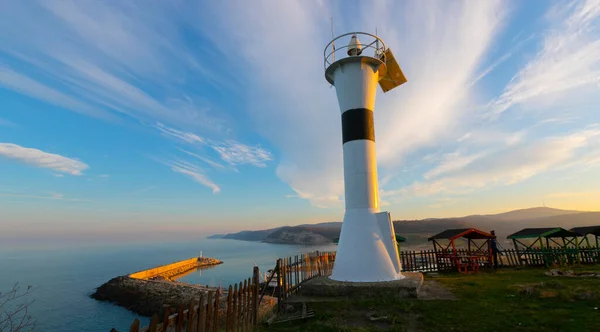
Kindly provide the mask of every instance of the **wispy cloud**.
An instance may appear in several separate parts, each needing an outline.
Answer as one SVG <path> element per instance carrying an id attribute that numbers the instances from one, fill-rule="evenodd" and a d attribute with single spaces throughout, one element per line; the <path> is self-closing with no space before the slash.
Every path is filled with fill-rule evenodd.
<path id="1" fill-rule="evenodd" d="M 110 177 L 110 175 L 108 174 L 101 174 L 97 176 L 100 178 L 106 179 Z"/>
<path id="2" fill-rule="evenodd" d="M 549 11 L 548 18 L 550 26 L 543 40 L 543 45 L 534 58 L 521 70 L 514 76 L 501 95 L 490 103 L 490 116 L 496 117 L 515 105 L 524 104 L 528 106 L 535 106 L 534 102 L 543 105 L 553 104 L 556 110 L 557 103 L 566 101 L 571 102 L 584 96 L 599 95 L 600 71 L 600 35 L 598 29 L 592 25 L 597 22 L 600 15 L 600 2 L 595 0 L 572 2 L 561 2 Z"/>
<path id="3" fill-rule="evenodd" d="M 251 146 L 232 139 L 228 139 L 222 141 L 201 137 L 194 133 L 177 129 L 158 123 L 156 127 L 164 135 L 189 144 L 196 147 L 207 147 L 215 151 L 221 159 L 231 166 L 235 166 L 249 164 L 258 167 L 266 167 L 266 162 L 273 160 L 272 153 L 258 145 Z M 178 150 L 205 162 L 215 168 L 224 168 L 224 166 L 208 158 L 187 150 L 178 148 Z"/>
<path id="4" fill-rule="evenodd" d="M 88 165 L 78 160 L 46 152 L 36 149 L 23 147 L 16 144 L 8 143 L 0 143 L 0 156 L 11 159 L 40 168 L 46 168 L 58 172 L 80 176 L 84 170 L 89 169 Z"/>
<path id="5" fill-rule="evenodd" d="M 55 104 L 69 110 L 93 116 L 115 119 L 124 115 L 146 122 L 158 120 L 168 123 L 197 128 L 213 133 L 226 131 L 227 118 L 201 95 L 182 92 L 185 84 L 214 83 L 220 81 L 214 70 L 206 70 L 210 60 L 198 61 L 179 33 L 183 27 L 177 18 L 181 9 L 177 6 L 167 3 L 155 6 L 138 6 L 134 4 L 97 2 L 84 5 L 75 1 L 63 1 L 52 5 L 41 2 L 25 2 L 5 4 L 0 15 L 0 28 L 3 32 L 0 50 L 9 57 L 11 65 L 0 64 L 0 85 L 23 94 Z M 148 91 L 161 91 L 151 95 Z M 219 62 L 212 67 L 218 69 Z"/>
<path id="6" fill-rule="evenodd" d="M 440 164 L 436 167 L 423 175 L 425 179 L 429 179 L 437 177 L 440 175 L 464 168 L 470 164 L 474 161 L 484 156 L 486 153 L 478 153 L 471 155 L 462 155 L 459 151 L 454 153 L 445 154 Z"/>
<path id="7" fill-rule="evenodd" d="M 183 174 L 189 177 L 194 181 L 207 187 L 211 189 L 215 194 L 220 192 L 221 188 L 216 184 L 205 174 L 204 170 L 197 166 L 189 162 L 179 159 L 174 159 L 176 160 L 163 161 L 163 163 L 171 168 L 171 170 L 177 173 Z"/>
<path id="8" fill-rule="evenodd" d="M 485 1 L 473 2 L 467 1 L 437 2 L 418 1 L 406 3 L 404 20 L 398 20 L 396 15 L 401 10 L 391 1 L 381 8 L 386 27 L 381 36 L 392 36 L 386 43 L 396 50 L 400 47 L 410 51 L 399 57 L 400 64 L 404 69 L 409 82 L 391 93 L 384 95 L 380 95 L 376 111 L 378 124 L 378 157 L 384 167 L 397 167 L 408 153 L 442 142 L 456 133 L 475 111 L 474 102 L 476 90 L 472 89 L 473 81 L 477 79 L 478 72 L 503 24 L 507 9 L 505 3 L 500 1 Z M 415 26 L 424 27 L 415 31 Z"/>
<path id="9" fill-rule="evenodd" d="M 272 154 L 259 146 L 251 146 L 232 140 L 228 140 L 220 143 L 213 144 L 212 147 L 220 156 L 226 162 L 233 166 L 246 164 L 250 164 L 259 167 L 266 167 L 266 162 L 273 159 Z"/>
<path id="10" fill-rule="evenodd" d="M 28 96 L 45 101 L 51 104 L 79 113 L 99 118 L 110 120 L 114 120 L 115 117 L 104 111 L 82 101 L 77 98 L 68 95 L 47 86 L 26 76 L 16 72 L 0 62 L 0 84 L 7 88 Z"/>
<path id="11" fill-rule="evenodd" d="M 590 155 L 597 159 L 600 147 L 597 143 L 600 139 L 600 129 L 595 125 L 585 130 L 562 136 L 550 137 L 543 140 L 499 150 L 476 158 L 477 162 L 458 162 L 452 161 L 454 167 L 450 170 L 446 166 L 446 171 L 436 173 L 439 177 L 429 177 L 430 181 L 420 181 L 401 189 L 392 191 L 384 191 L 383 197 L 406 196 L 428 196 L 440 193 L 459 194 L 494 185 L 507 185 L 521 182 L 544 172 L 556 170 L 563 170 L 579 166 L 586 167 L 590 161 Z M 473 158 L 467 158 L 468 161 Z"/>
<path id="12" fill-rule="evenodd" d="M 198 159 L 215 168 L 219 169 L 223 169 L 225 166 L 206 157 L 201 156 L 198 154 L 188 151 L 184 149 L 178 148 L 178 150 L 182 152 Z"/>
<path id="13" fill-rule="evenodd" d="M 193 133 L 180 130 L 166 126 L 159 122 L 156 124 L 156 128 L 164 135 L 170 137 L 175 138 L 188 143 L 195 143 L 202 144 L 206 142 L 206 140 Z"/>
<path id="14" fill-rule="evenodd" d="M 322 51 L 294 52 L 299 44 L 307 50 L 322 50 L 330 37 L 322 31 L 328 31 L 331 13 L 342 12 L 349 15 L 339 15 L 335 22 L 337 31 L 372 30 L 376 25 L 387 44 L 394 50 L 410 82 L 387 96 L 379 94 L 375 114 L 379 159 L 383 168 L 397 169 L 406 154 L 445 138 L 466 112 L 471 92 L 468 88 L 477 74 L 477 70 L 501 24 L 504 6 L 500 1 L 408 2 L 382 1 L 360 5 L 347 14 L 345 5 L 337 7 L 321 2 L 280 2 L 259 1 L 250 3 L 222 4 L 212 3 L 209 9 L 204 8 L 195 12 L 203 19 L 201 29 L 221 32 L 211 35 L 225 45 L 237 45 L 240 55 L 236 60 L 246 63 L 257 83 L 246 87 L 250 107 L 248 113 L 257 125 L 258 131 L 282 152 L 276 172 L 279 178 L 288 183 L 298 196 L 308 199 L 315 206 L 340 207 L 343 190 L 340 115 L 334 92 L 324 80 Z M 291 50 L 280 57 L 272 57 L 265 61 L 261 49 Z M 370 15 L 356 16 L 362 9 Z M 228 19 L 221 17 L 220 13 L 227 13 Z"/>

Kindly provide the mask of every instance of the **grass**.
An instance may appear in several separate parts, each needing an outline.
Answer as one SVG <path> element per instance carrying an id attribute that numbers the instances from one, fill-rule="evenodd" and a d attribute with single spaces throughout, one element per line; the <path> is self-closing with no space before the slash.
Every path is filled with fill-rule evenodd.
<path id="1" fill-rule="evenodd" d="M 458 301 L 438 300 L 393 300 L 384 298 L 373 300 L 343 300 L 332 302 L 309 303 L 315 311 L 317 316 L 305 322 L 275 324 L 264 330 L 274 331 L 373 331 L 382 330 L 407 331 L 600 331 L 600 278 L 584 278 L 550 277 L 543 273 L 548 270 L 530 268 L 521 270 L 503 270 L 470 275 L 449 274 L 425 280 L 434 280 L 452 290 Z M 600 272 L 600 266 L 593 267 L 574 268 L 575 271 L 593 271 Z M 370 321 L 368 315 L 380 317 L 387 316 L 386 320 Z"/>

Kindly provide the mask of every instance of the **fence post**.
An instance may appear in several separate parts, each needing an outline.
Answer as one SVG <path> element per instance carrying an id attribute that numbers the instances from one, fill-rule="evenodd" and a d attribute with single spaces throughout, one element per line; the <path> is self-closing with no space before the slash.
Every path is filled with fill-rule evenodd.
<path id="1" fill-rule="evenodd" d="M 169 323 L 170 310 L 170 306 L 168 305 L 167 304 L 164 308 L 163 323 L 163 331 L 166 331 L 166 329 Z"/>
<path id="2" fill-rule="evenodd" d="M 214 322 L 213 327 L 214 331 L 218 331 L 219 329 L 219 318 L 220 298 L 220 291 L 218 288 L 215 294 L 214 307 L 214 315 L 213 313 L 214 318 Z"/>
<path id="3" fill-rule="evenodd" d="M 321 274 L 321 259 L 320 252 L 318 251 L 316 251 L 316 258 L 317 272 L 317 276 L 320 276 Z"/>
<path id="4" fill-rule="evenodd" d="M 291 290 L 293 286 L 292 271 L 293 273 L 292 266 L 292 261 L 291 256 L 287 258 L 287 281 L 288 279 L 287 287 L 286 296 L 290 297 L 289 296 L 291 292 Z"/>
<path id="5" fill-rule="evenodd" d="M 252 288 L 251 278 L 248 278 L 247 308 L 247 322 L 246 327 L 247 325 L 247 330 L 250 331 L 252 324 L 252 320 L 253 316 L 251 310 L 253 301 L 252 294 Z"/>
<path id="6" fill-rule="evenodd" d="M 255 266 L 253 270 L 254 285 L 253 298 L 253 303 L 252 308 L 253 306 L 252 319 L 253 325 L 256 326 L 258 325 L 258 312 L 260 304 L 259 303 L 258 293 L 259 291 L 259 267 Z"/>
<path id="7" fill-rule="evenodd" d="M 232 308 L 231 313 L 232 311 L 232 317 L 233 331 L 238 331 L 237 324 L 238 321 L 237 316 L 238 309 L 237 306 L 238 291 L 238 287 L 237 283 L 235 284 L 234 285 L 234 291 L 232 295 L 233 302 L 232 303 Z"/>
<path id="8" fill-rule="evenodd" d="M 130 327 L 130 332 L 139 332 L 140 324 L 140 323 L 139 319 L 135 318 Z"/>
<path id="9" fill-rule="evenodd" d="M 285 299 L 287 296 L 287 259 L 282 259 L 282 288 L 283 292 L 282 295 L 282 299 Z"/>
<path id="10" fill-rule="evenodd" d="M 227 305 L 226 318 L 226 332 L 231 332 L 232 330 L 232 294 L 232 286 L 230 285 L 228 289 Z"/>
<path id="11" fill-rule="evenodd" d="M 282 286 L 281 269 L 282 271 L 281 264 L 281 259 L 278 259 L 277 262 L 276 266 L 277 280 L 277 286 L 278 310 L 282 309 L 281 308 L 282 290 L 281 284 Z"/>
<path id="12" fill-rule="evenodd" d="M 194 301 L 192 300 L 189 305 L 188 309 L 188 313 L 186 323 L 186 332 L 193 332 L 194 318 L 195 314 L 194 305 Z M 166 332 L 166 328 L 162 330 Z"/>
<path id="13" fill-rule="evenodd" d="M 157 314 L 154 314 L 151 319 L 151 320 L 148 332 L 157 332 L 157 328 L 159 319 Z"/>
<path id="14" fill-rule="evenodd" d="M 244 288 L 242 288 L 242 318 L 241 322 L 243 332 L 244 331 L 246 331 L 246 317 L 247 319 L 246 312 L 247 308 L 246 305 L 248 302 L 248 284 L 246 280 L 244 280 Z"/>
<path id="15" fill-rule="evenodd" d="M 239 282 L 238 293 L 238 311 L 237 309 L 238 318 L 237 316 L 238 321 L 237 328 L 239 332 L 243 326 L 243 293 L 242 282 Z"/>
<path id="16" fill-rule="evenodd" d="M 197 331 L 200 332 L 204 332 L 206 313 L 206 308 L 204 304 L 205 294 L 204 292 L 201 292 L 200 295 L 198 312 L 197 325 Z"/>
<path id="17" fill-rule="evenodd" d="M 209 291 L 208 294 L 207 306 L 206 315 L 206 325 L 205 323 L 206 328 L 206 332 L 210 332 L 212 328 L 211 324 L 212 322 L 213 299 L 214 293 L 213 291 Z"/>
<path id="18" fill-rule="evenodd" d="M 176 331 L 177 332 L 181 332 L 183 323 L 183 312 L 184 310 L 183 305 L 180 305 L 178 312 L 177 318 Z"/>

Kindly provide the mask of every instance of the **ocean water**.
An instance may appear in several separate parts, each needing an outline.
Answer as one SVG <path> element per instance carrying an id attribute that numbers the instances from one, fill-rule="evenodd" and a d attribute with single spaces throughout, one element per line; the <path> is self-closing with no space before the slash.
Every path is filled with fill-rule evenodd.
<path id="1" fill-rule="evenodd" d="M 113 327 L 120 331 L 128 331 L 132 320 L 138 316 L 127 310 L 109 303 L 97 301 L 88 297 L 98 286 L 114 277 L 192 257 L 198 256 L 201 250 L 204 256 L 220 259 L 225 263 L 213 268 L 194 272 L 178 279 L 185 282 L 227 287 L 231 284 L 251 277 L 254 264 L 258 265 L 262 273 L 273 267 L 277 258 L 318 250 L 335 250 L 337 246 L 303 246 L 281 245 L 233 240 L 211 239 L 202 239 L 196 241 L 152 243 L 114 243 L 106 244 L 90 243 L 66 244 L 60 245 L 49 243 L 34 245 L 14 245 L 0 244 L 0 291 L 8 291 L 16 282 L 23 288 L 31 286 L 36 288 L 30 296 L 34 301 L 30 308 L 30 314 L 36 322 L 36 331 L 79 332 L 108 332 Z M 141 319 L 145 324 L 148 319 Z"/>

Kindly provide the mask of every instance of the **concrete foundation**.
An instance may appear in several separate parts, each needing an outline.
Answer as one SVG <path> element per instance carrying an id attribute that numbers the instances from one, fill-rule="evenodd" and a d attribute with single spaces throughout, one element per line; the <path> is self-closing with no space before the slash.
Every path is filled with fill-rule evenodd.
<path id="1" fill-rule="evenodd" d="M 346 282 L 333 280 L 326 276 L 316 277 L 303 283 L 300 289 L 300 295 L 315 297 L 325 297 L 380 298 L 384 297 L 387 298 L 394 297 L 399 299 L 406 298 L 416 298 L 423 284 L 423 274 L 416 272 L 403 272 L 405 278 L 397 280 L 381 282 Z"/>

